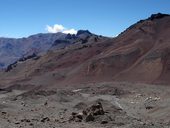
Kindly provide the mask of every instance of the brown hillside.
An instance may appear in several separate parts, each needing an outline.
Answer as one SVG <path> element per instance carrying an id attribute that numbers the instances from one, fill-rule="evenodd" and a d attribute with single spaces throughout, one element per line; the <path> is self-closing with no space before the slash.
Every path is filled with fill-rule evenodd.
<path id="1" fill-rule="evenodd" d="M 170 82 L 170 26 L 170 16 L 162 14 L 156 14 L 145 20 L 139 22 L 135 24 L 122 33 L 116 38 L 112 39 L 101 37 L 97 40 L 92 37 L 84 44 L 78 43 L 59 50 L 54 48 L 46 54 L 42 56 L 38 59 L 33 59 L 17 64 L 11 71 L 0 74 L 1 82 L 2 85 L 9 84 L 9 85 L 19 83 L 41 85 L 57 85 L 92 82 L 107 81 L 128 81 L 132 82 L 153 83 L 158 83 L 169 84 Z"/>

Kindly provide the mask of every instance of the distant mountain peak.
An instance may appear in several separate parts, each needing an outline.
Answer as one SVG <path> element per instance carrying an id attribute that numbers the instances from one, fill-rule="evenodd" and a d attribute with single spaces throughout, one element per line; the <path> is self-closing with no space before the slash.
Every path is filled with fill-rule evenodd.
<path id="1" fill-rule="evenodd" d="M 80 30 L 77 32 L 77 36 L 84 34 L 92 35 L 92 33 L 88 30 Z"/>

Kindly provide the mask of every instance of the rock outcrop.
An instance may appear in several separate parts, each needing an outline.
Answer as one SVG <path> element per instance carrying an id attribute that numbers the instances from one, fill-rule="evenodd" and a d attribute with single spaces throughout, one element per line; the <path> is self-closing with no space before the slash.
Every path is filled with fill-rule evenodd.
<path id="1" fill-rule="evenodd" d="M 105 112 L 104 112 L 102 104 L 99 102 L 96 104 L 91 105 L 93 106 L 88 107 L 84 110 L 81 112 L 77 113 L 73 112 L 69 120 L 70 121 L 80 122 L 84 120 L 85 122 L 94 121 L 96 116 L 100 116 L 105 114 Z"/>

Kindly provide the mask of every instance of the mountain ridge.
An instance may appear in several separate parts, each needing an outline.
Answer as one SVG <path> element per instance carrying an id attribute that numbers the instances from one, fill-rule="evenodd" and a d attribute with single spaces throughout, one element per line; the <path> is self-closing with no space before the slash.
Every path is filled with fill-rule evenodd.
<path id="1" fill-rule="evenodd" d="M 40 54 L 49 50 L 50 48 L 56 40 L 67 40 L 67 38 L 71 35 L 69 34 L 65 34 L 60 32 L 58 33 L 40 33 L 26 37 L 20 38 L 0 38 L 0 58 L 1 56 L 0 63 L 0 68 L 5 68 L 9 65 L 22 58 L 23 57 L 28 56 L 34 53 L 36 54 Z M 86 31 L 82 30 L 79 30 L 85 33 L 84 35 L 86 34 L 87 30 Z M 92 32 L 91 35 L 93 35 Z"/>
<path id="2" fill-rule="evenodd" d="M 11 80 L 3 82 L 9 85 L 14 83 L 40 85 L 60 86 L 69 84 L 82 83 L 98 82 L 109 81 L 126 81 L 131 82 L 154 83 L 170 84 L 169 77 L 170 76 L 169 67 L 170 63 L 169 58 L 170 40 L 169 36 L 170 30 L 170 16 L 158 13 L 151 16 L 152 17 L 132 25 L 133 27 L 128 28 L 121 34 L 115 38 L 106 38 L 94 35 L 90 37 L 82 35 L 75 44 L 76 38 L 70 36 L 68 39 L 71 45 L 63 46 L 69 42 L 61 42 L 64 40 L 58 40 L 63 45 L 59 49 L 55 45 L 50 48 L 47 53 L 41 56 L 38 60 L 30 59 L 27 61 L 18 64 L 10 71 L 2 75 L 0 74 L 2 81 L 7 78 Z M 84 40 L 80 40 L 83 36 Z"/>

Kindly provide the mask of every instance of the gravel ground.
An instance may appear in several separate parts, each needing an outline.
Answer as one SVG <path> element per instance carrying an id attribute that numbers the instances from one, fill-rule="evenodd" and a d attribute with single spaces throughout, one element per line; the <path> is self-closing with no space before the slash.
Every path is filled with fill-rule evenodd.
<path id="1" fill-rule="evenodd" d="M 9 92 L 0 91 L 0 128 L 170 128 L 170 90 L 168 86 L 125 83 L 99 83 L 95 84 L 87 84 L 83 86 L 81 84 L 81 88 L 75 87 L 71 87 L 56 89 L 50 89 L 46 90 L 42 88 L 42 89 L 33 90 L 29 91 L 13 90 Z M 69 120 L 73 112 L 79 113 L 99 101 L 102 105 L 104 110 L 104 115 L 100 115 L 94 116 L 94 120 L 87 122 L 83 119 L 80 121 L 71 121 Z"/>

